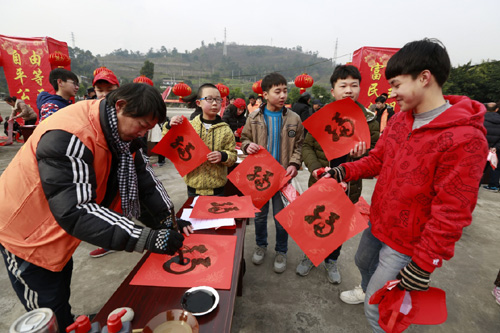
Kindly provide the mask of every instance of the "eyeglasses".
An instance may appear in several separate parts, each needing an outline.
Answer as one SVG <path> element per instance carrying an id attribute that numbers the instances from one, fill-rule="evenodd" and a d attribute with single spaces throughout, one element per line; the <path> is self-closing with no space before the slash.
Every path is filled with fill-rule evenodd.
<path id="1" fill-rule="evenodd" d="M 205 100 L 209 103 L 213 103 L 215 100 L 217 104 L 221 104 L 223 99 L 218 97 L 217 98 L 209 97 L 203 97 L 205 98 L 200 98 L 200 100 Z"/>
<path id="2" fill-rule="evenodd" d="M 79 83 L 76 82 L 71 80 L 70 80 L 65 81 L 72 84 L 76 87 L 79 87 Z"/>

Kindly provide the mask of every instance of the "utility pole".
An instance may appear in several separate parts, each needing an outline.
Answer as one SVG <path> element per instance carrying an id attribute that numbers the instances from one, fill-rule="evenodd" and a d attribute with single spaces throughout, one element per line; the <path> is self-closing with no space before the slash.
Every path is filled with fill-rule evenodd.
<path id="1" fill-rule="evenodd" d="M 71 33 L 72 47 L 75 48 L 75 39 L 74 34 L 72 31 Z"/>
<path id="2" fill-rule="evenodd" d="M 336 40 L 334 54 L 332 61 L 332 67 L 335 68 L 336 66 L 337 53 L 338 47 L 338 38 L 336 38 Z"/>
<path id="3" fill-rule="evenodd" d="M 223 56 L 227 56 L 227 49 L 226 28 L 224 28 L 224 39 L 223 52 Z"/>

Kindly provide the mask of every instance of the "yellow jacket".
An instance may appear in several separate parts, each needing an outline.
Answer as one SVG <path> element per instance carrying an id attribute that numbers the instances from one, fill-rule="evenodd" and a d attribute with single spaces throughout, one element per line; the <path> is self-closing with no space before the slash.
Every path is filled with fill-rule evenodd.
<path id="1" fill-rule="evenodd" d="M 190 123 L 201 138 L 211 151 L 220 151 L 222 154 L 222 162 L 214 164 L 206 161 L 184 177 L 186 185 L 195 189 L 197 194 L 202 195 L 214 195 L 214 189 L 222 187 L 227 183 L 227 168 L 235 163 L 237 158 L 237 154 L 235 148 L 235 140 L 233 132 L 227 123 L 223 122 L 218 115 L 215 123 L 207 130 L 201 120 L 201 115 L 195 117 Z M 163 134 L 167 134 L 168 130 L 164 125 Z"/>

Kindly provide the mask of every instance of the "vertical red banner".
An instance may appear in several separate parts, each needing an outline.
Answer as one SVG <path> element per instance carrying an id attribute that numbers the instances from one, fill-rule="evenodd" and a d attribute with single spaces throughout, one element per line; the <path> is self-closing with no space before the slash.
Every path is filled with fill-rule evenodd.
<path id="1" fill-rule="evenodd" d="M 361 104 L 368 108 L 371 104 L 375 104 L 375 99 L 384 92 L 389 94 L 389 100 L 386 102 L 393 107 L 395 111 L 399 111 L 399 107 L 395 100 L 391 100 L 390 94 L 391 90 L 390 86 L 385 77 L 385 70 L 388 60 L 400 49 L 396 48 L 370 47 L 363 47 L 353 52 L 352 64 L 359 69 L 362 77 L 361 84 L 361 91 L 358 100 Z"/>
<path id="2" fill-rule="evenodd" d="M 51 93 L 55 93 L 49 81 L 49 73 L 53 69 L 49 61 L 49 55 L 57 50 L 68 55 L 68 49 L 67 44 L 48 37 L 38 37 L 32 38 L 12 37 L 0 35 L 0 66 L 3 67 L 9 89 L 9 94 L 23 100 L 27 104 L 28 104 L 38 113 L 36 105 L 36 98 L 40 92 L 45 91 Z M 64 68 L 71 70 L 69 65 Z"/>

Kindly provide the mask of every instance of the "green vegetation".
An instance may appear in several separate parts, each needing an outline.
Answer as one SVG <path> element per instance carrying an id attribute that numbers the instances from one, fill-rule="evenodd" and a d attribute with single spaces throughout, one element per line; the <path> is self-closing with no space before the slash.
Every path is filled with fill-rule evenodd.
<path id="1" fill-rule="evenodd" d="M 299 45 L 292 48 L 284 48 L 259 45 L 255 46 L 238 45 L 233 43 L 227 45 L 228 55 L 223 57 L 223 43 L 219 42 L 206 44 L 203 40 L 200 47 L 192 51 L 179 52 L 176 48 L 169 48 L 162 46 L 157 50 L 151 48 L 145 53 L 120 48 L 104 56 L 98 55 L 94 56 L 90 51 L 69 47 L 69 53 L 72 60 L 71 66 L 73 71 L 81 77 L 81 88 L 79 94 L 83 95 L 92 82 L 93 72 L 98 66 L 105 66 L 114 71 L 122 84 L 129 83 L 141 73 L 152 79 L 158 89 L 163 91 L 164 81 L 176 82 L 183 81 L 192 87 L 193 91 L 204 82 L 223 83 L 230 88 L 231 96 L 246 97 L 252 93 L 252 84 L 270 72 L 277 71 L 284 75 L 290 83 L 298 75 L 306 72 L 314 78 L 315 84 L 308 90 L 314 98 L 320 99 L 324 103 L 332 102 L 329 79 L 333 69 L 329 59 L 318 57 L 317 52 L 305 51 Z M 452 69 L 449 80 L 444 87 L 445 94 L 465 95 L 482 102 L 496 101 L 500 99 L 500 61 L 485 61 L 478 65 L 465 64 Z M 293 104 L 300 96 L 298 89 L 291 84 L 288 102 Z M 2 70 L 0 70 L 0 93 L 8 94 L 7 84 Z"/>

